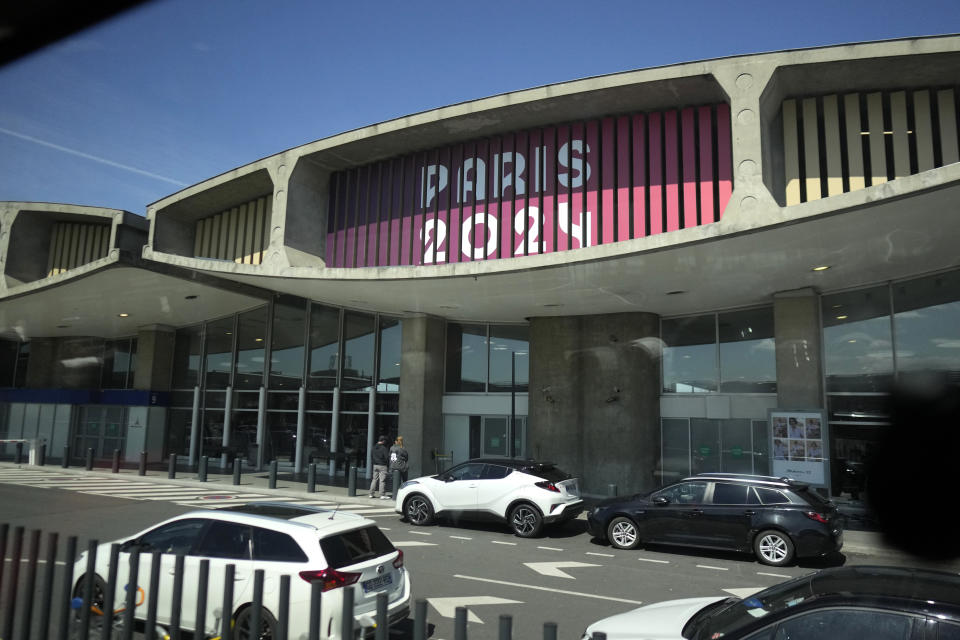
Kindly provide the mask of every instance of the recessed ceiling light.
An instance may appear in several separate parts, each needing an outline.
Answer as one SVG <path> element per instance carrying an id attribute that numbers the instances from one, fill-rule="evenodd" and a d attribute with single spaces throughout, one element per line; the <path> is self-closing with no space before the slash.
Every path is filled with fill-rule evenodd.
<path id="1" fill-rule="evenodd" d="M 836 317 L 836 319 L 841 320 L 847 319 L 849 317 L 846 315 L 840 315 Z"/>
<path id="2" fill-rule="evenodd" d="M 121 318 L 125 318 L 129 317 L 129 313 L 120 313 L 116 315 Z"/>
<path id="3" fill-rule="evenodd" d="M 851 339 L 847 342 L 852 344 L 857 342 L 857 340 L 855 339 Z"/>
<path id="4" fill-rule="evenodd" d="M 815 272 L 823 271 L 827 270 L 831 268 L 830 265 L 822 265 L 814 267 L 811 270 Z"/>
<path id="5" fill-rule="evenodd" d="M 258 338 L 260 337 L 256 338 L 255 337 L 255 342 L 263 342 L 263 338 Z"/>

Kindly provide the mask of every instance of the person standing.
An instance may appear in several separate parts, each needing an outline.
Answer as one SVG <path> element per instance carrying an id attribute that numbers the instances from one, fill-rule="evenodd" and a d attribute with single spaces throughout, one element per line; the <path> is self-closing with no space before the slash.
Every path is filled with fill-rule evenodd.
<path id="1" fill-rule="evenodd" d="M 372 454 L 373 472 L 373 476 L 369 492 L 369 497 L 374 498 L 379 491 L 381 497 L 386 499 L 386 483 L 388 467 L 389 454 L 386 444 L 386 436 L 380 436 Z"/>
<path id="2" fill-rule="evenodd" d="M 407 480 L 408 460 L 408 452 L 404 447 L 403 436 L 398 436 L 390 450 L 390 465 L 391 477 L 394 470 L 399 471 L 399 476 L 401 484 Z M 399 487 L 393 487 L 394 496 Z"/>

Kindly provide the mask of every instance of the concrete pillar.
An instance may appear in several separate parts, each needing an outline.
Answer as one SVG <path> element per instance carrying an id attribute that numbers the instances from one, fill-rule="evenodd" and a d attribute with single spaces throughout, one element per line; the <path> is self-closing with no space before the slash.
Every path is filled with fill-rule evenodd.
<path id="1" fill-rule="evenodd" d="M 649 313 L 624 313 L 592 316 L 532 318 L 530 329 L 529 443 L 533 457 L 552 461 L 581 479 L 583 493 L 603 495 L 611 483 L 617 485 L 621 494 L 655 488 L 654 473 L 660 453 L 659 395 L 660 379 L 659 317 Z"/>
<path id="2" fill-rule="evenodd" d="M 820 325 L 819 296 L 812 288 L 776 293 L 774 297 L 774 307 L 778 409 L 812 409 L 821 407 L 824 401 L 823 390 L 822 336 Z"/>
<path id="3" fill-rule="evenodd" d="M 136 369 L 134 376 L 134 388 L 140 390 L 169 391 L 171 387 L 175 341 L 175 328 L 164 325 L 151 325 L 138 328 Z"/>
<path id="4" fill-rule="evenodd" d="M 399 435 L 403 435 L 410 457 L 409 477 L 415 477 L 434 470 L 434 464 L 430 457 L 431 450 L 440 447 L 443 440 L 442 407 L 444 364 L 445 326 L 443 319 L 423 316 L 402 319 L 402 352 L 399 403 Z"/>

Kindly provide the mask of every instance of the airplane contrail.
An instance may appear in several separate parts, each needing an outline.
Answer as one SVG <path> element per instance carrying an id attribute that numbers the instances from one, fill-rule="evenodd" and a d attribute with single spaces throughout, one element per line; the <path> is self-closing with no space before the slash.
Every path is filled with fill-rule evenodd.
<path id="1" fill-rule="evenodd" d="M 0 132 L 26 141 L 67 153 L 86 159 L 162 181 L 181 187 L 187 186 L 187 183 L 109 160 L 49 142 L 30 136 L 0 127 Z"/>

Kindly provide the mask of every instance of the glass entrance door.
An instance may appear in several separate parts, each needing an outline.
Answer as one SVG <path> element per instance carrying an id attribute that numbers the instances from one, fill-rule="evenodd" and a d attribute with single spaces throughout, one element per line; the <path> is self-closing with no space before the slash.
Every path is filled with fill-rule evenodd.
<path id="1" fill-rule="evenodd" d="M 125 412 L 124 407 L 89 406 L 80 408 L 78 423 L 74 434 L 72 451 L 74 459 L 85 459 L 88 449 L 93 449 L 94 459 L 107 459 L 112 457 L 114 450 L 118 449 L 122 452 L 125 442 L 125 428 L 124 424 Z"/>
<path id="2" fill-rule="evenodd" d="M 482 422 L 481 457 L 510 457 L 508 428 L 509 416 L 484 416 Z M 516 458 L 524 458 L 526 454 L 524 445 L 525 441 L 525 418 L 516 418 L 514 433 L 514 452 Z"/>

